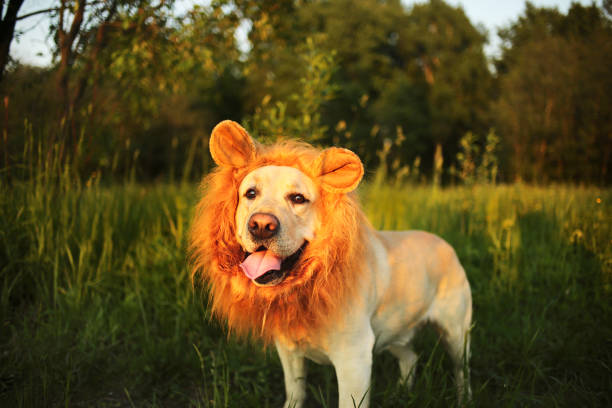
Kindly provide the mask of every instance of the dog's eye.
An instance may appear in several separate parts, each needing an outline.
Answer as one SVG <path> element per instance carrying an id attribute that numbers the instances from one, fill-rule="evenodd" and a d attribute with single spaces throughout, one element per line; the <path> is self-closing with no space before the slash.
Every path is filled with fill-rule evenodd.
<path id="1" fill-rule="evenodd" d="M 251 188 L 246 191 L 245 196 L 247 199 L 251 200 L 255 198 L 257 194 L 255 189 Z"/>
<path id="2" fill-rule="evenodd" d="M 289 195 L 289 199 L 295 204 L 303 204 L 309 201 L 304 197 L 304 195 L 297 193 L 293 194 L 291 194 Z"/>

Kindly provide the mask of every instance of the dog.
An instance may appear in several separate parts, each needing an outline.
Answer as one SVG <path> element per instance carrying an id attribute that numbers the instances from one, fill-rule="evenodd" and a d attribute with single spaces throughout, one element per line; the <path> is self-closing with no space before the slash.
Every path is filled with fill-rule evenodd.
<path id="1" fill-rule="evenodd" d="M 202 182 L 202 197 L 196 209 L 190 235 L 192 278 L 205 280 L 210 290 L 210 304 L 213 315 L 226 322 L 229 332 L 257 337 L 276 347 L 284 373 L 286 397 L 284 407 L 302 407 L 306 396 L 306 358 L 322 364 L 333 364 L 337 376 L 340 408 L 368 407 L 373 353 L 389 350 L 399 360 L 400 380 L 412 385 L 417 357 L 410 344 L 416 330 L 425 323 L 433 323 L 438 329 L 454 364 L 454 373 L 459 400 L 470 393 L 468 365 L 472 311 L 471 289 L 464 270 L 453 248 L 438 236 L 422 231 L 374 231 L 360 208 L 354 191 L 363 177 L 364 169 L 359 157 L 350 150 L 334 147 L 322 150 L 296 141 L 283 141 L 269 145 L 259 144 L 235 121 L 223 121 L 213 129 L 209 142 L 211 155 L 217 166 Z"/>

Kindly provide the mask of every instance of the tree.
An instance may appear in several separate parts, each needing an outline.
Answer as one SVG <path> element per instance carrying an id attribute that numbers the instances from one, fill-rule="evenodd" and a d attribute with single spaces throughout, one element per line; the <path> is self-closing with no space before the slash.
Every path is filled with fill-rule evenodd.
<path id="1" fill-rule="evenodd" d="M 324 34 L 326 49 L 336 51 L 339 68 L 335 79 L 340 90 L 336 99 L 327 104 L 324 117 L 332 130 L 341 120 L 349 125 L 339 136 L 340 142 L 360 151 L 370 166 L 378 161 L 377 150 L 381 149 L 385 140 L 397 140 L 387 157 L 391 161 L 398 161 L 402 164 L 412 163 L 417 156 L 423 157 L 424 166 L 431 167 L 437 143 L 444 146 L 444 156 L 448 159 L 454 156 L 460 138 L 466 130 L 486 131 L 492 80 L 483 51 L 486 36 L 474 28 L 461 9 L 452 7 L 440 0 L 434 0 L 405 9 L 399 1 L 361 0 L 357 1 L 313 2 L 307 4 L 301 14 L 303 26 Z"/>
<path id="2" fill-rule="evenodd" d="M 15 25 L 17 21 L 17 15 L 24 1 L 25 0 L 9 0 L 5 10 L 5 0 L 0 1 L 0 18 L 1 16 L 0 25 L 0 81 L 2 81 L 4 70 L 8 62 L 9 58 L 10 45 L 12 41 L 14 34 Z"/>
<path id="3" fill-rule="evenodd" d="M 242 23 L 249 28 L 248 36 L 249 48 L 247 55 L 242 56 L 245 61 L 244 68 L 246 80 L 245 101 L 245 108 L 249 111 L 254 111 L 266 97 L 273 100 L 287 101 L 296 89 L 296 82 L 304 75 L 303 66 L 295 62 L 300 58 L 298 48 L 304 44 L 308 35 L 299 25 L 299 10 L 302 6 L 302 2 L 291 0 L 235 0 L 227 2 L 229 7 L 234 10 Z"/>
<path id="4" fill-rule="evenodd" d="M 66 81 L 67 109 L 59 100 L 58 83 L 61 60 L 60 47 L 56 46 L 56 65 L 46 70 L 17 65 L 1 88 L 10 98 L 11 113 L 5 126 L 9 134 L 20 135 L 23 131 L 24 118 L 36 129 L 50 129 L 32 134 L 45 138 L 44 146 L 56 146 L 73 156 L 78 151 L 82 159 L 75 170 L 89 177 L 92 171 L 128 175 L 135 168 L 142 177 L 188 177 L 192 168 L 207 168 L 208 151 L 205 147 L 210 129 L 223 118 L 242 118 L 245 87 L 244 67 L 234 33 L 240 22 L 236 14 L 217 1 L 206 7 L 196 7 L 179 16 L 162 1 L 147 2 L 122 1 L 97 3 L 87 0 L 81 25 L 71 47 Z M 68 35 L 74 17 L 74 7 L 64 9 L 63 32 Z M 23 138 L 9 137 L 11 153 L 22 151 Z M 55 23 L 59 23 L 59 6 L 51 10 Z"/>
<path id="5" fill-rule="evenodd" d="M 188 173 L 187 167 L 207 165 L 201 156 L 193 157 L 196 146 L 199 151 L 207 139 L 209 130 L 218 122 L 229 117 L 239 120 L 242 115 L 242 102 L 244 87 L 242 65 L 234 34 L 239 22 L 234 12 L 223 8 L 219 3 L 213 2 L 210 6 L 193 8 L 184 15 L 176 16 L 170 11 L 149 7 L 127 15 L 122 11 L 120 21 L 109 26 L 105 47 L 101 47 L 95 59 L 86 54 L 82 60 L 95 62 L 88 80 L 93 83 L 84 97 L 83 107 L 88 109 L 87 122 L 106 142 L 105 150 L 125 152 L 127 163 L 137 156 L 140 166 L 148 177 L 181 175 Z M 84 64 L 80 64 L 74 73 L 79 76 Z M 105 165 L 110 161 L 107 154 Z"/>
<path id="6" fill-rule="evenodd" d="M 100 51 L 108 44 L 108 38 L 111 32 L 126 35 L 132 35 L 139 32 L 139 28 L 143 26 L 155 28 L 160 20 L 163 21 L 165 11 L 171 7 L 172 1 L 160 0 L 156 2 L 149 0 L 144 1 L 126 0 L 59 0 L 59 7 L 53 11 L 58 22 L 52 25 L 52 31 L 56 40 L 56 55 L 60 55 L 57 73 L 57 80 L 58 92 L 63 103 L 64 112 L 70 116 L 78 108 L 85 89 L 91 78 L 90 77 Z M 73 77 L 76 67 L 79 75 L 78 79 Z"/>
<path id="7" fill-rule="evenodd" d="M 494 107 L 499 130 L 509 147 L 512 171 L 518 178 L 536 181 L 563 180 L 586 181 L 606 181 L 611 151 L 612 129 L 608 116 L 612 108 L 612 96 L 609 91 L 612 87 L 612 28 L 610 22 L 596 6 L 572 5 L 566 16 L 554 9 L 538 8 L 527 2 L 524 14 L 514 23 L 499 32 L 505 43 L 501 59 L 496 62 L 500 84 L 500 96 Z"/>
<path id="8" fill-rule="evenodd" d="M 405 156 L 422 155 L 425 159 L 425 164 L 431 163 L 436 145 L 443 147 L 443 154 L 447 164 L 455 156 L 461 137 L 467 132 L 486 133 L 489 126 L 489 102 L 492 95 L 492 75 L 488 68 L 483 49 L 487 37 L 472 25 L 461 8 L 455 8 L 439 0 L 433 0 L 428 3 L 414 5 L 403 20 L 398 33 L 398 59 L 401 63 L 402 70 L 386 83 L 376 107 L 377 115 L 390 135 L 398 125 L 403 128 L 406 141 L 401 149 L 396 149 L 398 154 Z"/>
<path id="9" fill-rule="evenodd" d="M 396 45 L 393 40 L 405 11 L 399 1 L 360 0 L 356 1 L 341 0 L 333 2 L 317 1 L 307 4 L 300 12 L 301 28 L 312 35 L 319 35 L 325 51 L 335 53 L 338 68 L 333 78 L 338 90 L 334 98 L 323 106 L 322 121 L 330 130 L 326 143 L 341 144 L 359 152 L 366 165 L 374 165 L 378 159 L 376 152 L 382 148 L 382 136 L 376 132 L 377 124 L 373 110 L 373 102 L 377 101 L 385 84 L 394 74 L 398 67 L 395 57 Z"/>

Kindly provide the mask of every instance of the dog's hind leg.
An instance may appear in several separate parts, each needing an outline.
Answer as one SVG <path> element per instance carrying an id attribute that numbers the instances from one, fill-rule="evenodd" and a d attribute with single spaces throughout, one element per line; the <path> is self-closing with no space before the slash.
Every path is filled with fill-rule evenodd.
<path id="1" fill-rule="evenodd" d="M 466 396 L 468 401 L 471 397 L 471 393 L 469 369 L 469 353 L 470 343 L 469 326 L 467 329 L 456 327 L 447 332 L 443 337 L 449 353 L 454 365 L 454 372 L 458 398 L 459 403 L 463 402 Z"/>
<path id="2" fill-rule="evenodd" d="M 388 349 L 398 360 L 400 371 L 400 382 L 411 388 L 414 382 L 416 366 L 416 363 L 418 359 L 418 355 L 414 351 L 410 343 L 405 345 L 393 345 L 388 347 Z"/>
<path id="3" fill-rule="evenodd" d="M 468 290 L 461 292 L 456 292 L 454 296 L 447 297 L 444 302 L 439 302 L 436 313 L 432 316 L 432 320 L 441 330 L 442 339 L 454 364 L 454 371 L 459 403 L 463 401 L 465 396 L 469 400 L 471 396 L 469 373 L 470 341 L 470 333 L 472 312 L 470 291 Z"/>

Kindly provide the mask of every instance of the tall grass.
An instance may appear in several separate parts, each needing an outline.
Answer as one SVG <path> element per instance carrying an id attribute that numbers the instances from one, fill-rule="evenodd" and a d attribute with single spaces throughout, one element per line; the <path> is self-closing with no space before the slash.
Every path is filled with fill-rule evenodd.
<path id="1" fill-rule="evenodd" d="M 392 189 L 383 184 L 367 186 L 365 204 L 370 220 L 378 227 L 388 229 L 425 229 L 438 233 L 455 247 L 471 282 L 474 298 L 473 358 L 472 363 L 475 406 L 487 406 L 497 403 L 505 406 L 607 406 L 612 400 L 611 342 L 612 327 L 606 323 L 612 316 L 612 235 L 610 191 L 566 186 L 536 187 L 524 185 L 466 187 L 438 190 L 426 186 Z M 429 406 L 431 393 L 423 392 L 419 398 Z"/>
<path id="2" fill-rule="evenodd" d="M 274 352 L 255 343 L 236 343 L 209 317 L 204 288 L 192 288 L 186 264 L 186 233 L 197 194 L 195 184 L 136 184 L 128 178 L 124 183 L 104 184 L 96 175 L 80 180 L 75 169 L 78 163 L 52 146 L 27 146 L 19 166 L 3 171 L 0 180 L 0 405 L 23 407 L 62 406 L 200 406 L 253 407 L 280 406 L 283 400 L 282 370 Z M 421 185 L 390 184 L 379 178 L 361 187 L 362 202 L 371 222 L 380 229 L 425 229 L 441 235 L 456 248 L 473 287 L 474 311 L 472 378 L 473 406 L 612 406 L 612 327 L 611 190 L 563 186 L 535 187 L 526 185 L 457 187 L 444 189 Z M 395 382 L 399 375 L 394 359 L 384 354 L 375 360 L 372 396 L 373 406 L 449 406 L 455 399 L 449 361 L 432 334 L 426 330 L 416 343 L 421 354 L 414 388 L 409 390 Z M 309 376 L 309 406 L 334 406 L 337 400 L 333 370 L 312 365 Z"/>

